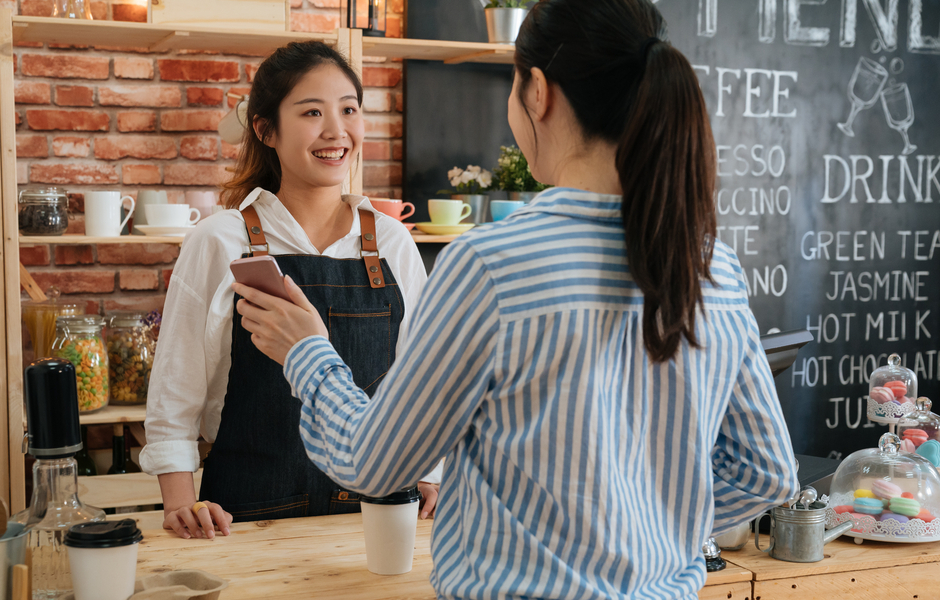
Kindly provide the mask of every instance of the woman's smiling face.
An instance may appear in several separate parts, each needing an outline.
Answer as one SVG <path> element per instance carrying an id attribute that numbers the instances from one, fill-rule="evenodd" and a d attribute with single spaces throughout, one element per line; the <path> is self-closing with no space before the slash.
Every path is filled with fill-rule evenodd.
<path id="1" fill-rule="evenodd" d="M 342 184 L 353 160 L 360 153 L 364 132 L 364 122 L 355 87 L 338 66 L 327 64 L 311 70 L 302 77 L 280 105 L 277 131 L 265 143 L 276 150 L 281 165 L 282 183 L 295 187 L 334 187 Z"/>

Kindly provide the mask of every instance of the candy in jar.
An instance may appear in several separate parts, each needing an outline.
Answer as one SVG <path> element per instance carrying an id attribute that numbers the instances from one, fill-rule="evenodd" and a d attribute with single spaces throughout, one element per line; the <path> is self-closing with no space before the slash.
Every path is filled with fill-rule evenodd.
<path id="1" fill-rule="evenodd" d="M 56 337 L 52 349 L 54 356 L 68 360 L 74 365 L 77 379 L 79 410 L 84 413 L 107 407 L 109 396 L 108 356 L 102 334 L 104 321 L 101 317 L 92 315 L 81 316 L 59 316 L 56 322 Z"/>
<path id="2" fill-rule="evenodd" d="M 107 341 L 111 387 L 110 402 L 114 404 L 141 404 L 146 402 L 154 353 L 154 343 L 149 331 L 149 327 L 145 325 L 143 312 L 125 312 L 110 313 Z"/>
<path id="3" fill-rule="evenodd" d="M 917 396 L 917 378 L 913 371 L 901 365 L 901 357 L 897 354 L 891 354 L 888 358 L 888 364 L 873 370 L 869 380 L 870 385 L 867 415 L 871 421 L 890 424 L 897 423 L 901 417 L 915 410 L 914 400 Z"/>

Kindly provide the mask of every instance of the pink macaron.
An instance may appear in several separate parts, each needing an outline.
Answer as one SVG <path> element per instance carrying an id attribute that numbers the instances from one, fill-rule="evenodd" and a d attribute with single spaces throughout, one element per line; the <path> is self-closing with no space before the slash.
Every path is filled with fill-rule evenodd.
<path id="1" fill-rule="evenodd" d="M 916 451 L 916 447 L 912 441 L 908 439 L 903 439 L 900 443 L 900 450 L 905 453 L 913 453 Z"/>
<path id="2" fill-rule="evenodd" d="M 871 489 L 877 498 L 887 499 L 900 497 L 903 490 L 895 484 L 888 481 L 880 480 L 874 480 L 871 485 Z"/>
<path id="3" fill-rule="evenodd" d="M 873 400 L 880 404 L 883 404 L 891 401 L 895 399 L 893 391 L 884 387 L 873 387 L 870 391 L 869 397 Z"/>
<path id="4" fill-rule="evenodd" d="M 902 436 L 904 440 L 910 440 L 916 448 L 918 447 L 929 439 L 929 435 L 924 430 L 916 428 L 907 429 L 903 432 Z"/>

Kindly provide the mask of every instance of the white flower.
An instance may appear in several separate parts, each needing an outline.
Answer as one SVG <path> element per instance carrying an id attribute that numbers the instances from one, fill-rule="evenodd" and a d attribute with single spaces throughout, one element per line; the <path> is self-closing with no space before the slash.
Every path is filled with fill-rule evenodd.
<path id="1" fill-rule="evenodd" d="M 490 186 L 492 182 L 492 173 L 484 169 L 478 178 L 478 180 L 481 186 L 485 188 Z"/>
<path id="2" fill-rule="evenodd" d="M 458 167 L 453 167 L 447 174 L 448 179 L 452 181 L 460 175 L 464 171 Z"/>
<path id="3" fill-rule="evenodd" d="M 449 179 L 451 185 L 455 187 L 458 186 L 461 182 L 461 178 L 458 176 L 453 178 Z"/>
<path id="4" fill-rule="evenodd" d="M 464 171 L 459 178 L 459 182 L 465 184 L 470 182 L 475 179 L 475 175 L 468 171 Z"/>
<path id="5" fill-rule="evenodd" d="M 475 176 L 479 175 L 481 171 L 481 167 L 478 166 L 468 165 L 466 171 L 474 175 Z"/>

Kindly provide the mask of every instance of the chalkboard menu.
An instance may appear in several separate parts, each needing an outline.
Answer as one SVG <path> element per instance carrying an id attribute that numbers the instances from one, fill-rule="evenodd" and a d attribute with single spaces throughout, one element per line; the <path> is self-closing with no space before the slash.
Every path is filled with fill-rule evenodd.
<path id="1" fill-rule="evenodd" d="M 940 28 L 940 0 L 661 0 L 656 4 L 668 22 L 670 40 L 695 66 L 708 107 L 718 149 L 719 190 L 717 204 L 720 239 L 735 249 L 745 270 L 751 305 L 763 333 L 807 328 L 816 339 L 801 351 L 792 368 L 777 378 L 777 386 L 797 453 L 838 458 L 860 448 L 875 446 L 886 426 L 867 420 L 868 375 L 894 352 L 918 377 L 920 393 L 940 404 L 940 268 Z M 448 0 L 434 4 L 479 6 L 468 0 Z M 509 132 L 504 119 L 486 126 Z M 469 122 L 480 117 L 472 111 L 461 117 Z M 407 127 L 408 140 L 423 133 Z M 409 124 L 421 118 L 408 111 Z M 417 93 L 408 83 L 408 97 Z"/>

